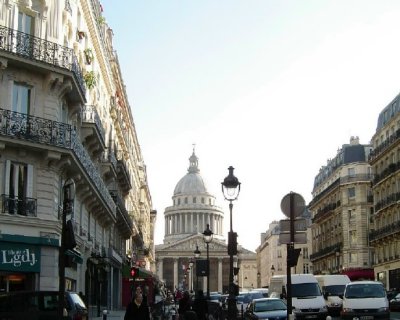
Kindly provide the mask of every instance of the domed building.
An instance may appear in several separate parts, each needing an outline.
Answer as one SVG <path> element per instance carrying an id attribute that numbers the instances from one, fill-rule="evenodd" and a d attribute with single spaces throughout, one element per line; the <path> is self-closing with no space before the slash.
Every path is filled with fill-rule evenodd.
<path id="1" fill-rule="evenodd" d="M 224 212 L 216 203 L 216 198 L 208 191 L 206 183 L 200 173 L 198 159 L 194 150 L 189 159 L 189 167 L 185 175 L 177 183 L 172 196 L 172 206 L 167 207 L 164 212 L 165 226 L 165 232 L 163 244 L 155 245 L 155 253 L 157 264 L 157 274 L 164 282 L 166 287 L 172 291 L 176 289 L 195 291 L 201 289 L 207 293 L 207 278 L 204 274 L 206 270 L 207 248 L 203 238 L 203 233 L 208 227 L 213 233 L 213 240 L 208 244 L 210 265 L 210 292 L 227 292 L 229 281 L 229 259 L 223 227 L 224 223 Z M 240 268 L 237 280 L 240 287 L 248 289 L 256 286 L 257 280 L 256 254 L 238 245 L 238 255 L 235 259 L 235 265 Z M 200 251 L 200 256 L 195 259 L 195 251 Z"/>

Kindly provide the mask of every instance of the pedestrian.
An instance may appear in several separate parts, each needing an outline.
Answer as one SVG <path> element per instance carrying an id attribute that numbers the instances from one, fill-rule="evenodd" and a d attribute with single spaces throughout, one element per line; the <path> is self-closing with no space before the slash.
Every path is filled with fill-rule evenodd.
<path id="1" fill-rule="evenodd" d="M 188 291 L 184 291 L 183 296 L 179 301 L 178 311 L 180 320 L 185 318 L 183 316 L 185 312 L 191 310 L 191 304 L 190 295 Z"/>
<path id="2" fill-rule="evenodd" d="M 203 290 L 198 290 L 196 297 L 193 303 L 193 310 L 196 312 L 198 320 L 205 320 L 207 319 L 208 311 L 208 304 L 203 292 Z"/>
<path id="3" fill-rule="evenodd" d="M 150 320 L 150 314 L 148 306 L 143 303 L 143 295 L 140 293 L 135 292 L 133 300 L 128 304 L 124 317 L 124 320 Z"/>

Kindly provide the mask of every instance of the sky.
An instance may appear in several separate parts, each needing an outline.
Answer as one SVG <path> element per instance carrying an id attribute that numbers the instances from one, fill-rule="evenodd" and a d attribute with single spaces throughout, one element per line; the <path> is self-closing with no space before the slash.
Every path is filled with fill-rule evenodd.
<path id="1" fill-rule="evenodd" d="M 302 195 L 307 205 L 311 201 L 314 179 L 318 172 L 352 136 L 358 136 L 361 144 L 369 144 L 375 132 L 379 114 L 400 92 L 400 0 L 146 0 L 101 0 L 104 17 L 114 33 L 113 45 L 117 53 L 139 141 L 146 166 L 153 207 L 157 212 L 155 244 L 162 244 L 164 236 L 164 209 L 171 205 L 174 188 L 187 171 L 194 143 L 200 171 L 209 191 L 216 196 L 218 205 L 225 211 L 224 221 L 226 237 L 229 230 L 229 207 L 221 192 L 221 183 L 228 174 L 228 166 L 234 166 L 234 173 L 241 183 L 241 191 L 238 199 L 233 204 L 232 224 L 240 245 L 253 252 L 260 245 L 261 233 L 265 232 L 272 221 L 286 218 L 281 209 L 281 201 L 290 191 Z"/>

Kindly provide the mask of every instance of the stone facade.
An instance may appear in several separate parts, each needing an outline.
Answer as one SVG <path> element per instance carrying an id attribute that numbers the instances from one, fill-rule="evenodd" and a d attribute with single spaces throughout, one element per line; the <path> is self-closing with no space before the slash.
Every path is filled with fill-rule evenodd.
<path id="1" fill-rule="evenodd" d="M 63 186 L 68 179 L 73 179 L 77 188 L 72 209 L 65 218 L 72 221 L 77 246 L 68 252 L 69 259 L 65 271 L 66 289 L 84 293 L 88 306 L 101 305 L 108 309 L 119 309 L 121 305 L 123 267 L 138 261 L 144 269 L 155 270 L 153 234 L 155 218 L 147 182 L 147 175 L 126 94 L 117 55 L 112 46 L 112 31 L 105 22 L 100 4 L 98 0 L 64 1 L 14 1 L 0 0 L 0 216 L 0 250 L 8 257 L 0 261 L 0 291 L 25 290 L 59 290 L 58 254 L 60 245 L 61 219 L 63 212 Z M 10 263 L 14 253 L 26 255 L 25 263 Z M 127 251 L 131 257 L 127 261 Z"/>
<path id="2" fill-rule="evenodd" d="M 373 228 L 369 236 L 370 243 L 374 250 L 374 268 L 376 279 L 384 283 L 387 290 L 400 288 L 400 202 L 399 181 L 400 173 L 399 169 L 400 157 L 400 115 L 399 96 L 396 96 L 389 105 L 385 107 L 379 115 L 377 128 L 372 140 L 373 150 L 370 155 L 369 159 L 374 175 L 372 186 L 374 202 L 374 211 Z"/>
<path id="3" fill-rule="evenodd" d="M 188 172 L 176 185 L 172 199 L 173 205 L 165 209 L 165 231 L 164 244 L 156 245 L 157 273 L 169 290 L 173 291 L 177 288 L 184 290 L 195 290 L 200 289 L 207 293 L 207 277 L 202 275 L 200 271 L 204 269 L 203 265 L 207 259 L 207 248 L 202 235 L 208 224 L 214 234 L 213 239 L 209 246 L 210 276 L 209 281 L 210 285 L 209 292 L 228 293 L 229 277 L 229 257 L 223 231 L 223 222 L 224 214 L 220 207 L 216 205 L 215 196 L 209 193 L 199 169 L 197 157 L 194 150 L 189 159 L 189 165 Z M 234 259 L 234 266 L 239 268 L 239 272 L 235 277 L 236 282 L 243 291 L 256 287 L 257 277 L 256 257 L 255 253 L 238 246 L 238 254 Z M 200 257 L 195 260 L 194 253 L 198 248 L 201 253 Z"/>

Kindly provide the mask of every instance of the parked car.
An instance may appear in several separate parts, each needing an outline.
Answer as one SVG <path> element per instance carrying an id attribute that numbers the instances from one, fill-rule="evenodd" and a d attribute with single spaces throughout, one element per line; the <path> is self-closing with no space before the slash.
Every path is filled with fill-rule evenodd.
<path id="1" fill-rule="evenodd" d="M 17 292 L 0 293 L 0 319 L 19 320 L 37 320 L 41 319 L 52 320 L 61 320 L 58 318 L 59 294 L 57 291 L 15 291 Z M 65 292 L 65 303 L 64 320 L 88 320 L 88 312 L 85 304 L 77 293 L 73 292 Z"/>
<path id="2" fill-rule="evenodd" d="M 258 299 L 253 299 L 249 304 L 244 314 L 244 319 L 251 320 L 262 319 L 287 320 L 287 306 L 285 302 L 281 299 L 277 298 L 260 298 Z"/>
<path id="3" fill-rule="evenodd" d="M 390 300 L 389 301 L 389 305 L 390 311 L 399 312 L 400 310 L 400 293 L 397 294 L 397 295 Z"/>
<path id="4" fill-rule="evenodd" d="M 256 291 L 251 291 L 249 292 L 244 292 L 240 293 L 237 297 L 237 303 L 238 315 L 240 318 L 246 309 L 248 304 L 254 299 L 262 298 L 264 297 L 262 292 Z"/>

